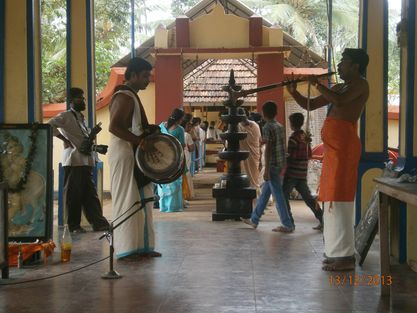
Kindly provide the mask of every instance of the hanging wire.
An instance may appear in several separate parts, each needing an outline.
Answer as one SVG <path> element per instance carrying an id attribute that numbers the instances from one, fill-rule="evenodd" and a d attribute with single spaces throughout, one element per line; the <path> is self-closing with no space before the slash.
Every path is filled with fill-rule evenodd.
<path id="1" fill-rule="evenodd" d="M 135 57 L 136 52 L 135 49 L 135 12 L 135 1 L 133 0 L 131 0 L 131 58 Z"/>
<path id="2" fill-rule="evenodd" d="M 332 42 L 332 33 L 333 25 L 332 27 L 333 15 L 333 0 L 326 0 L 327 15 L 328 25 L 328 34 L 327 53 L 328 71 L 329 73 L 335 71 L 336 71 L 336 65 L 333 45 Z M 329 76 L 328 79 L 328 85 L 330 88 L 331 82 L 331 76 Z M 336 83 L 338 83 L 338 78 L 336 74 Z"/>
<path id="3" fill-rule="evenodd" d="M 13 282 L 0 282 L 0 286 L 16 285 L 34 282 L 41 281 L 58 277 L 78 271 L 103 261 L 109 258 L 109 256 L 103 258 L 90 263 L 72 270 L 65 272 L 49 276 L 33 279 L 21 281 Z"/>
<path id="4" fill-rule="evenodd" d="M 308 80 L 308 84 L 307 101 L 307 111 L 306 128 L 306 134 L 308 137 L 308 141 L 311 133 L 310 130 L 310 107 L 311 89 L 311 84 L 310 80 Z M 306 147 L 307 151 L 307 155 L 308 155 L 309 149 L 310 144 L 307 144 Z"/>

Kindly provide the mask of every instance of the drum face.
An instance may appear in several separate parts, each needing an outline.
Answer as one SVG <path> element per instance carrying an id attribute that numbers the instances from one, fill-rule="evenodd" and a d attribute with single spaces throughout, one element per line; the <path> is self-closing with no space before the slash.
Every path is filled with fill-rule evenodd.
<path id="1" fill-rule="evenodd" d="M 158 152 L 153 154 L 140 148 L 136 150 L 135 158 L 140 170 L 154 182 L 157 183 L 168 183 L 177 179 L 182 173 L 182 172 L 178 175 L 179 171 L 183 170 L 183 164 L 185 159 L 182 146 L 176 138 L 167 134 L 154 134 L 156 135 L 151 135 L 145 138 L 146 141 L 154 146 Z"/>
<path id="2" fill-rule="evenodd" d="M 176 163 L 176 156 L 179 155 L 179 151 L 177 151 L 176 146 L 169 140 L 165 137 L 161 137 L 160 140 L 151 140 L 154 146 L 159 152 L 156 157 L 152 157 L 151 154 L 144 151 L 145 162 L 144 166 L 148 168 L 151 171 L 162 174 L 168 171 L 172 170 L 172 168 Z"/>

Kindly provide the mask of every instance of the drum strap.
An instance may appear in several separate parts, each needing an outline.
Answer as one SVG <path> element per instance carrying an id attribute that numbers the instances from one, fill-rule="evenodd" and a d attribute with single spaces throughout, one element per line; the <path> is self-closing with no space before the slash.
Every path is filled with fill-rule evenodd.
<path id="1" fill-rule="evenodd" d="M 131 92 L 132 94 L 137 100 L 138 101 L 140 110 L 142 127 L 144 130 L 149 127 L 149 123 L 142 104 L 136 92 L 128 86 L 126 85 L 120 85 L 115 88 L 115 92 L 122 90 L 126 90 Z M 142 188 L 151 182 L 151 180 L 149 177 L 145 176 L 143 172 L 139 169 L 138 165 L 134 161 L 134 177 L 138 187 L 140 189 Z M 132 151 L 133 155 L 135 155 L 135 152 L 137 148 L 137 145 L 132 145 L 133 150 Z"/>
<path id="2" fill-rule="evenodd" d="M 120 85 L 115 88 L 115 93 L 118 91 L 122 90 L 126 90 L 131 92 L 133 96 L 134 97 L 135 97 L 139 104 L 139 106 L 141 118 L 142 127 L 144 130 L 148 128 L 149 124 L 145 111 L 141 102 L 140 99 L 137 94 L 133 89 L 126 85 Z"/>
<path id="3" fill-rule="evenodd" d="M 149 177 L 145 176 L 143 172 L 139 169 L 139 168 L 135 161 L 134 164 L 134 177 L 138 186 L 139 189 L 143 188 L 145 186 L 151 182 L 151 180 Z M 137 147 L 135 144 L 133 147 L 133 155 L 135 155 L 135 152 Z"/>

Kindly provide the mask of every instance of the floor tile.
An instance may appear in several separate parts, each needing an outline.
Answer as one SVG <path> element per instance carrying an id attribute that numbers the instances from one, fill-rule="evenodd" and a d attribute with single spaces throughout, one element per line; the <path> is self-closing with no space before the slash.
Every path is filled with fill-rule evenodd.
<path id="1" fill-rule="evenodd" d="M 74 244 L 70 263 L 62 264 L 59 260 L 60 256 L 58 248 L 46 265 L 40 264 L 21 269 L 11 268 L 10 279 L 0 283 L 13 283 L 72 272 L 55 278 L 11 286 L 0 286 L 0 312 L 65 313 L 178 313 L 296 313 L 326 313 L 417 312 L 417 273 L 412 272 L 407 265 L 393 264 L 392 269 L 393 284 L 391 298 L 381 298 L 379 286 L 333 285 L 331 278 L 341 274 L 324 272 L 321 268 L 323 249 L 322 233 L 312 230 L 316 222 L 310 211 L 301 200 L 291 202 L 297 227 L 293 234 L 281 234 L 270 231 L 279 223 L 274 207 L 267 209 L 258 228 L 254 230 L 237 221 L 211 222 L 211 216 L 215 203 L 211 196 L 211 189 L 202 189 L 198 194 L 198 200 L 191 201 L 191 207 L 181 213 L 166 214 L 153 210 L 156 234 L 156 249 L 164 254 L 161 258 L 147 259 L 138 262 L 114 261 L 114 267 L 123 277 L 116 280 L 105 280 L 100 277 L 109 270 L 109 259 L 80 270 L 77 270 L 109 255 L 108 243 L 97 238 L 102 234 L 90 232 L 73 236 Z M 353 275 L 377 275 L 379 270 L 379 249 L 377 236 L 362 267 L 357 267 Z M 111 203 L 106 200 L 104 208 L 105 215 L 111 217 Z M 55 225 L 53 238 L 58 238 L 62 230 Z M 214 171 L 202 173 L 211 179 Z M 197 177 L 200 182 L 207 178 Z"/>

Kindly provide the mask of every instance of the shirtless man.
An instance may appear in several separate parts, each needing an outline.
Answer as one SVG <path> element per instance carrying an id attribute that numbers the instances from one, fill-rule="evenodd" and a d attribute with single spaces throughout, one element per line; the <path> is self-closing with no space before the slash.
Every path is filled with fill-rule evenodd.
<path id="1" fill-rule="evenodd" d="M 324 202 L 324 232 L 325 250 L 322 270 L 329 271 L 351 270 L 355 269 L 354 246 L 354 200 L 357 183 L 357 172 L 361 151 L 360 139 L 357 134 L 357 122 L 362 112 L 369 95 L 369 85 L 363 76 L 369 61 L 369 57 L 364 50 L 346 48 L 342 54 L 342 58 L 338 66 L 339 77 L 345 82 L 329 88 L 319 83 L 316 77 L 310 77 L 310 81 L 322 95 L 310 100 L 310 110 L 314 110 L 323 106 L 331 104 L 322 129 L 322 138 L 324 146 L 324 154 L 322 171 L 320 181 L 319 200 Z M 307 109 L 307 98 L 301 95 L 296 88 L 296 84 L 292 84 L 286 88 L 300 106 Z"/>

